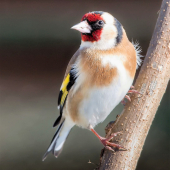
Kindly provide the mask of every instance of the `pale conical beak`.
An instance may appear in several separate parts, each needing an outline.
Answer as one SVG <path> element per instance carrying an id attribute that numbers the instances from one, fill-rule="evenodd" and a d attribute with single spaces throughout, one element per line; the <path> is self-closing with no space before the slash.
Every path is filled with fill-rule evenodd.
<path id="1" fill-rule="evenodd" d="M 73 29 L 80 31 L 82 33 L 91 33 L 92 28 L 91 27 L 88 23 L 87 21 L 84 21 L 80 22 L 80 23 L 75 25 L 72 27 L 70 28 Z"/>

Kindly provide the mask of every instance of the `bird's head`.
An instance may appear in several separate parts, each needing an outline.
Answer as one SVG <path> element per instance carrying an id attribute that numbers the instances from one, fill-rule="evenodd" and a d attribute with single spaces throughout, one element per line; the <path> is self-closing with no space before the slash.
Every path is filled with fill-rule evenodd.
<path id="1" fill-rule="evenodd" d="M 101 49 L 107 49 L 112 48 L 119 44 L 121 41 L 123 36 L 123 32 L 124 30 L 122 26 L 119 21 L 110 14 L 106 12 L 98 11 L 93 11 L 95 12 L 90 12 L 85 14 L 82 18 L 81 22 L 80 23 L 73 26 L 72 28 L 81 32 L 81 37 L 82 41 L 81 46 L 82 48 L 87 47 L 89 47 Z"/>

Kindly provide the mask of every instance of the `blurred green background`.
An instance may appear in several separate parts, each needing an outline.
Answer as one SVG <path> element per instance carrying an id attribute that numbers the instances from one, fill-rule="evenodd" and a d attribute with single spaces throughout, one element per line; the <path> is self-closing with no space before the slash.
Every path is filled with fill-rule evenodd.
<path id="1" fill-rule="evenodd" d="M 73 128 L 66 142 L 62 153 L 58 159 L 50 155 L 44 163 L 41 159 L 49 144 L 55 131 L 52 125 L 58 115 L 57 104 L 58 93 L 68 61 L 80 45 L 80 33 L 69 28 L 79 22 L 84 14 L 90 11 L 95 11 L 99 10 L 106 11 L 114 15 L 123 25 L 130 40 L 138 40 L 143 50 L 143 55 L 145 55 L 156 21 L 162 0 L 99 0 L 73 1 L 60 0 L 47 0 L 28 0 L 1 0 L 0 3 L 0 170 L 9 170 L 13 169 L 20 170 L 35 170 L 33 169 L 49 170 L 93 170 L 99 162 L 99 157 L 102 146 L 96 137 L 90 131 L 76 127 Z M 170 170 L 170 84 L 169 84 L 146 140 L 142 153 L 138 163 L 137 170 Z M 123 106 L 119 105 L 102 124 L 98 125 L 96 129 L 99 133 L 104 136 L 104 129 L 108 122 L 115 119 L 116 115 L 121 113 Z M 95 164 L 88 164 L 89 160 Z"/>

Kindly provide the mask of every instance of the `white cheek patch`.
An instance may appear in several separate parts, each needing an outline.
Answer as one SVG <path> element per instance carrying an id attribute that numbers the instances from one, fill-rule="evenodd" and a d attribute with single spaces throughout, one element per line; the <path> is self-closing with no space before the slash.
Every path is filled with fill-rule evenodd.
<path id="1" fill-rule="evenodd" d="M 111 25 L 105 25 L 103 29 L 102 36 L 101 34 L 101 39 L 98 41 L 101 46 L 102 46 L 101 48 L 105 49 L 109 49 L 115 47 L 116 43 L 117 30 L 115 26 L 113 24 Z"/>
<path id="2" fill-rule="evenodd" d="M 114 21 L 114 19 L 112 15 L 106 12 L 102 15 L 102 16 L 106 23 L 106 24 L 111 25 L 113 25 Z"/>

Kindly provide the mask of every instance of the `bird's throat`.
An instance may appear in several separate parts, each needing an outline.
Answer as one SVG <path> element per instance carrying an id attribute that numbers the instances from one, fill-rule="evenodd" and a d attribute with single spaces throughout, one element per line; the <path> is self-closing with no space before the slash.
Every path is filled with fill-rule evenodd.
<path id="1" fill-rule="evenodd" d="M 100 30 L 96 30 L 94 31 L 90 34 L 81 34 L 82 41 L 86 41 L 93 42 L 99 41 L 101 38 L 102 29 Z"/>

